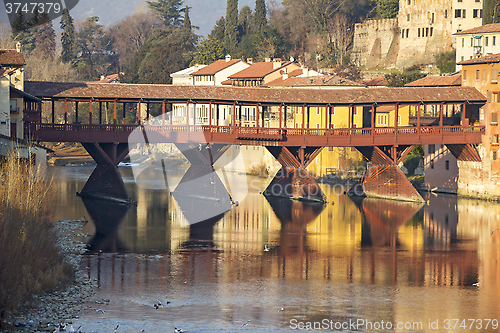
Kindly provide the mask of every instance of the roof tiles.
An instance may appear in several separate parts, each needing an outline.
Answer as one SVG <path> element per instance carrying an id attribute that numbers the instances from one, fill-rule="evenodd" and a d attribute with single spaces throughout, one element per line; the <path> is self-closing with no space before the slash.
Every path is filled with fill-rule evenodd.
<path id="1" fill-rule="evenodd" d="M 224 69 L 233 65 L 243 60 L 238 59 L 235 59 L 227 61 L 225 59 L 221 59 L 216 61 L 209 65 L 208 65 L 193 73 L 191 74 L 195 76 L 198 75 L 213 75 Z"/>
<path id="2" fill-rule="evenodd" d="M 488 24 L 480 26 L 465 30 L 454 33 L 453 35 L 475 34 L 482 33 L 500 32 L 500 23 L 490 23 L 492 24 Z"/>
<path id="3" fill-rule="evenodd" d="M 26 64 L 26 63 L 22 54 L 22 53 L 18 52 L 15 50 L 7 50 L 3 49 L 5 50 L 0 50 L 0 65 L 3 66 L 11 66 L 9 65 L 22 66 Z"/>

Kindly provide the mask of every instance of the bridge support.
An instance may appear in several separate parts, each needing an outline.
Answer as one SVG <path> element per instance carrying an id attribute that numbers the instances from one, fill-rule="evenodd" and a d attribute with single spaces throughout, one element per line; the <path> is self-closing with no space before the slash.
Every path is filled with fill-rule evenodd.
<path id="1" fill-rule="evenodd" d="M 349 190 L 349 195 L 354 196 L 364 196 L 406 201 L 423 202 L 424 200 L 418 191 L 415 189 L 406 176 L 397 165 L 399 164 L 414 147 L 410 145 L 403 145 L 399 146 L 384 146 L 362 147 L 355 148 L 366 157 L 372 164 L 366 171 L 362 179 Z"/>
<path id="2" fill-rule="evenodd" d="M 280 170 L 275 176 L 273 180 L 268 186 L 264 192 L 265 196 L 285 197 L 291 199 L 313 201 L 327 203 L 326 197 L 317 183 L 309 173 L 306 168 L 310 163 L 321 151 L 324 147 L 289 147 L 267 146 L 268 151 L 275 157 L 282 166 Z"/>
<path id="3" fill-rule="evenodd" d="M 83 188 L 78 194 L 83 197 L 87 197 L 108 200 L 123 203 L 132 203 L 121 176 L 118 170 L 118 165 L 125 157 L 128 153 L 128 143 L 82 143 L 82 145 L 92 157 L 96 163 L 96 167 Z"/>

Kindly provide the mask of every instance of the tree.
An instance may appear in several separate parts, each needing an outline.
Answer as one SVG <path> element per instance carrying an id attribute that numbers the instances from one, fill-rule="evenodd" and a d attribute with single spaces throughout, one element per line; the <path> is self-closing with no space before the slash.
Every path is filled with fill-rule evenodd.
<path id="1" fill-rule="evenodd" d="M 214 27 L 210 33 L 208 37 L 210 38 L 217 39 L 221 41 L 225 40 L 224 39 L 225 29 L 225 18 L 223 17 L 221 17 L 216 23 Z"/>
<path id="2" fill-rule="evenodd" d="M 180 14 L 186 9 L 180 7 L 182 7 L 184 3 L 184 0 L 157 0 L 157 2 L 147 1 L 149 8 L 158 14 L 163 21 L 165 26 L 172 27 L 180 27 L 183 23 L 183 16 Z"/>
<path id="3" fill-rule="evenodd" d="M 496 23 L 500 22 L 500 1 L 498 0 L 485 0 L 484 3 L 484 24 L 495 23 Z"/>
<path id="4" fill-rule="evenodd" d="M 255 5 L 254 26 L 257 31 L 263 31 L 265 28 L 267 24 L 266 9 L 265 0 L 256 0 Z"/>
<path id="5" fill-rule="evenodd" d="M 109 72 L 115 72 L 117 66 L 116 55 L 112 50 L 111 36 L 105 34 L 104 26 L 98 23 L 99 19 L 96 15 L 87 19 L 81 26 L 76 35 L 77 55 L 76 66 L 81 76 L 86 79 L 96 79 L 102 74 Z"/>
<path id="6" fill-rule="evenodd" d="M 224 57 L 225 56 L 224 47 L 222 41 L 214 38 L 208 38 L 203 40 L 202 40 L 192 61 L 190 64 L 191 66 L 195 64 L 204 64 L 208 65 Z"/>
<path id="7" fill-rule="evenodd" d="M 225 21 L 225 27 L 224 44 L 226 51 L 230 53 L 235 51 L 238 43 L 238 0 L 227 0 L 226 16 Z"/>
<path id="8" fill-rule="evenodd" d="M 148 40 L 132 60 L 126 75 L 123 78 L 124 82 L 135 83 L 149 83 L 166 84 L 171 83 L 170 73 L 178 71 L 188 66 L 192 59 L 192 55 L 188 47 L 190 42 L 183 33 L 181 29 L 174 29 L 169 26 L 164 28 L 155 30 Z"/>
<path id="9" fill-rule="evenodd" d="M 66 62 L 74 61 L 76 57 L 75 36 L 75 29 L 73 19 L 70 14 L 68 9 L 66 8 L 62 11 L 62 15 L 60 25 L 61 30 L 62 28 L 61 37 L 62 50 L 61 53 L 61 61 Z"/>
<path id="10" fill-rule="evenodd" d="M 136 12 L 132 15 L 127 17 L 112 27 L 110 32 L 112 40 L 113 50 L 117 53 L 120 68 L 125 68 L 130 62 L 136 53 L 141 49 L 153 32 L 153 31 L 161 26 L 161 21 L 158 16 L 150 11 Z"/>
<path id="11" fill-rule="evenodd" d="M 399 73 L 387 74 L 384 76 L 387 82 L 389 87 L 402 87 L 406 84 L 422 78 L 426 76 L 426 74 L 422 73 L 418 67 L 419 66 L 412 66 Z"/>
<path id="12" fill-rule="evenodd" d="M 399 8 L 399 0 L 377 0 L 377 12 L 380 14 L 381 18 L 385 19 L 396 18 L 398 14 Z"/>
<path id="13" fill-rule="evenodd" d="M 250 33 L 252 24 L 252 19 L 253 15 L 251 10 L 249 6 L 244 6 L 240 11 L 238 20 L 240 41 L 243 36 L 244 36 Z"/>
<path id="14" fill-rule="evenodd" d="M 439 69 L 441 73 L 452 73 L 456 71 L 456 50 L 451 50 L 451 51 L 439 53 L 436 57 L 436 64 Z"/>
<path id="15" fill-rule="evenodd" d="M 26 62 L 25 71 L 25 80 L 61 82 L 74 82 L 80 80 L 78 73 L 74 67 L 70 63 L 61 61 L 61 58 L 56 57 L 48 58 L 36 52 L 25 57 Z"/>
<path id="16" fill-rule="evenodd" d="M 40 56 L 49 58 L 53 59 L 55 56 L 56 47 L 55 32 L 53 28 L 52 22 L 49 18 L 48 22 L 41 25 L 36 28 L 36 48 L 37 52 Z M 48 19 L 48 15 L 44 13 L 43 15 L 47 16 L 44 20 Z"/>

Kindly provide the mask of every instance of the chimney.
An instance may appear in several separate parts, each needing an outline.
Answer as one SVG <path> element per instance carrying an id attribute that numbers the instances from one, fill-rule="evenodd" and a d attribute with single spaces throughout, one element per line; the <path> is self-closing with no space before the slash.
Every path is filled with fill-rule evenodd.
<path id="1" fill-rule="evenodd" d="M 105 76 L 103 75 L 100 76 L 100 81 L 103 81 L 105 78 Z"/>
<path id="2" fill-rule="evenodd" d="M 286 73 L 283 73 L 282 79 L 284 80 L 288 79 L 288 73 L 284 72 Z"/>
<path id="3" fill-rule="evenodd" d="M 253 64 L 253 58 L 247 58 L 246 62 L 251 65 Z"/>
<path id="4" fill-rule="evenodd" d="M 271 62 L 271 59 L 269 58 L 265 58 L 265 62 Z"/>
<path id="5" fill-rule="evenodd" d="M 304 67 L 302 68 L 303 74 L 306 78 L 307 77 L 309 76 L 308 69 L 307 67 Z"/>
<path id="6" fill-rule="evenodd" d="M 282 65 L 281 59 L 280 58 L 277 58 L 273 59 L 273 69 L 276 69 L 281 67 Z"/>
<path id="7" fill-rule="evenodd" d="M 19 53 L 21 53 L 21 44 L 22 43 L 18 42 L 16 44 L 16 51 Z"/>
<path id="8" fill-rule="evenodd" d="M 196 63 L 194 66 L 194 72 L 198 71 L 199 69 L 199 64 Z"/>
<path id="9" fill-rule="evenodd" d="M 226 63 L 227 62 L 231 61 L 231 57 L 228 53 L 225 58 Z"/>

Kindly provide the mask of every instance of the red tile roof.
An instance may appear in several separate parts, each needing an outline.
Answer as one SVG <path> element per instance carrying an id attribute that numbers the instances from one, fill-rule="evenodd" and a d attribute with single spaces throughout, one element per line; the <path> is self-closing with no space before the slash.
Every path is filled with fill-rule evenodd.
<path id="1" fill-rule="evenodd" d="M 500 23 L 490 23 L 492 24 L 488 24 L 465 30 L 454 33 L 453 35 L 475 34 L 483 33 L 500 32 Z"/>
<path id="2" fill-rule="evenodd" d="M 461 86 L 461 75 L 454 75 L 452 76 L 428 76 L 415 81 L 409 83 L 404 85 L 410 87 L 426 87 L 449 86 Z"/>
<path id="3" fill-rule="evenodd" d="M 234 79 L 257 78 L 263 78 L 267 75 L 277 70 L 279 70 L 288 65 L 292 62 L 282 62 L 280 67 L 274 69 L 274 62 L 257 62 L 249 67 L 228 77 Z"/>
<path id="4" fill-rule="evenodd" d="M 15 50 L 0 50 L 0 66 L 10 66 L 8 65 L 22 66 L 26 64 L 26 63 L 22 54 L 22 53 L 18 52 Z"/>
<path id="5" fill-rule="evenodd" d="M 387 80 L 383 77 L 377 77 L 379 78 L 370 79 L 372 80 L 363 81 L 361 82 L 367 86 L 387 86 Z"/>
<path id="6" fill-rule="evenodd" d="M 283 80 L 282 78 L 277 79 L 268 83 L 263 87 L 336 87 L 340 86 L 353 87 L 365 87 L 365 85 L 361 83 L 350 80 L 336 76 L 330 75 L 321 75 L 323 76 L 301 77 L 294 77 Z"/>
<path id="7" fill-rule="evenodd" d="M 380 105 L 386 103 L 393 104 L 397 101 L 404 103 L 436 103 L 444 100 L 457 102 L 468 101 L 472 103 L 486 103 L 486 98 L 475 87 L 405 87 L 401 88 L 353 89 L 282 89 L 201 86 L 182 86 L 151 84 L 127 84 L 77 83 L 71 82 L 65 83 L 55 82 L 25 81 L 25 91 L 34 96 L 44 98 L 50 97 L 61 100 L 66 98 L 83 99 L 95 98 L 100 99 L 120 100 L 181 101 L 194 100 L 200 103 L 207 103 L 211 101 L 227 101 L 231 103 L 234 101 L 254 103 L 268 103 L 276 105 L 281 103 L 298 104 L 303 104 L 307 103 L 316 104 L 320 103 L 366 105 L 376 103 Z"/>
<path id="8" fill-rule="evenodd" d="M 209 65 L 208 65 L 193 73 L 191 74 L 194 75 L 213 75 L 224 69 L 233 65 L 243 60 L 238 59 L 235 59 L 227 61 L 225 59 L 221 59 L 216 61 Z"/>
<path id="9" fill-rule="evenodd" d="M 96 82 L 105 83 L 110 83 L 119 79 L 119 74 L 111 74 Z"/>
<path id="10" fill-rule="evenodd" d="M 481 64 L 490 63 L 495 63 L 500 62 L 500 53 L 496 54 L 487 55 L 482 57 L 461 61 L 456 64 L 460 65 Z"/>

